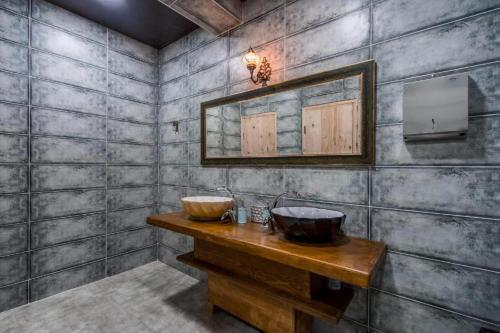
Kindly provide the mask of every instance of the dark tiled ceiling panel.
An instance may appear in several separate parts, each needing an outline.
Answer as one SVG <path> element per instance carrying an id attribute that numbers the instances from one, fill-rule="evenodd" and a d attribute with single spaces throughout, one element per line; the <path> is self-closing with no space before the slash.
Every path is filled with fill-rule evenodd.
<path id="1" fill-rule="evenodd" d="M 99 23 L 133 38 L 157 48 L 164 46 L 174 41 L 196 29 L 196 25 L 160 2 L 155 0 L 49 0 L 48 1 L 77 14 Z"/>

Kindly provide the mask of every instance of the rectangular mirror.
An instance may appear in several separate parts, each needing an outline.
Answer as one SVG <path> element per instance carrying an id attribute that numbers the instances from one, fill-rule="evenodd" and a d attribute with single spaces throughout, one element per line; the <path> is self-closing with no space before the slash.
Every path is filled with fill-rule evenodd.
<path id="1" fill-rule="evenodd" d="M 201 103 L 202 164 L 323 164 L 368 165 L 374 162 L 374 65 L 373 60 L 251 91 Z"/>

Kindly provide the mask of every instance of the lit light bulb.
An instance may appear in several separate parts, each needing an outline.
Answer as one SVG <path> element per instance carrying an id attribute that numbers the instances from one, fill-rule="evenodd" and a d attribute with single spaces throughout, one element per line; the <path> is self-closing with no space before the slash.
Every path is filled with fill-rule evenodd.
<path id="1" fill-rule="evenodd" d="M 260 57 L 256 54 L 254 50 L 250 47 L 248 51 L 243 58 L 243 61 L 248 69 L 251 70 L 255 69 L 258 65 L 260 61 Z"/>

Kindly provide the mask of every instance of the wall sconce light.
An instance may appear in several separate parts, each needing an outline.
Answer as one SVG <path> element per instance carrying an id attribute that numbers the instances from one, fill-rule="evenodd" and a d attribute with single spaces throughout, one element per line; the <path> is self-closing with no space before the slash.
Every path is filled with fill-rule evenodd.
<path id="1" fill-rule="evenodd" d="M 244 63 L 245 63 L 247 68 L 250 72 L 250 78 L 254 84 L 262 84 L 262 88 L 263 87 L 267 86 L 267 81 L 269 81 L 272 73 L 272 69 L 265 56 L 262 60 L 262 63 L 260 63 L 259 71 L 257 73 L 256 78 L 254 78 L 254 72 L 260 62 L 260 58 L 250 46 L 248 51 L 245 55 L 243 59 Z"/>

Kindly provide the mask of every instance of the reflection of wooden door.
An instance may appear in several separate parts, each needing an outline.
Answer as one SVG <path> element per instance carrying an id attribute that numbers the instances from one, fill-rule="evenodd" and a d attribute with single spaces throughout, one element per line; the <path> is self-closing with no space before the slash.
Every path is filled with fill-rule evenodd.
<path id="1" fill-rule="evenodd" d="M 241 140 L 242 144 L 241 149 L 242 156 L 257 156 L 276 155 L 277 147 L 276 112 L 268 112 L 264 113 L 241 117 Z"/>
<path id="2" fill-rule="evenodd" d="M 302 149 L 304 154 L 326 154 L 351 155 L 360 154 L 360 132 L 359 128 L 361 121 L 357 100 L 346 100 L 342 101 L 305 107 L 303 108 L 302 117 Z"/>

